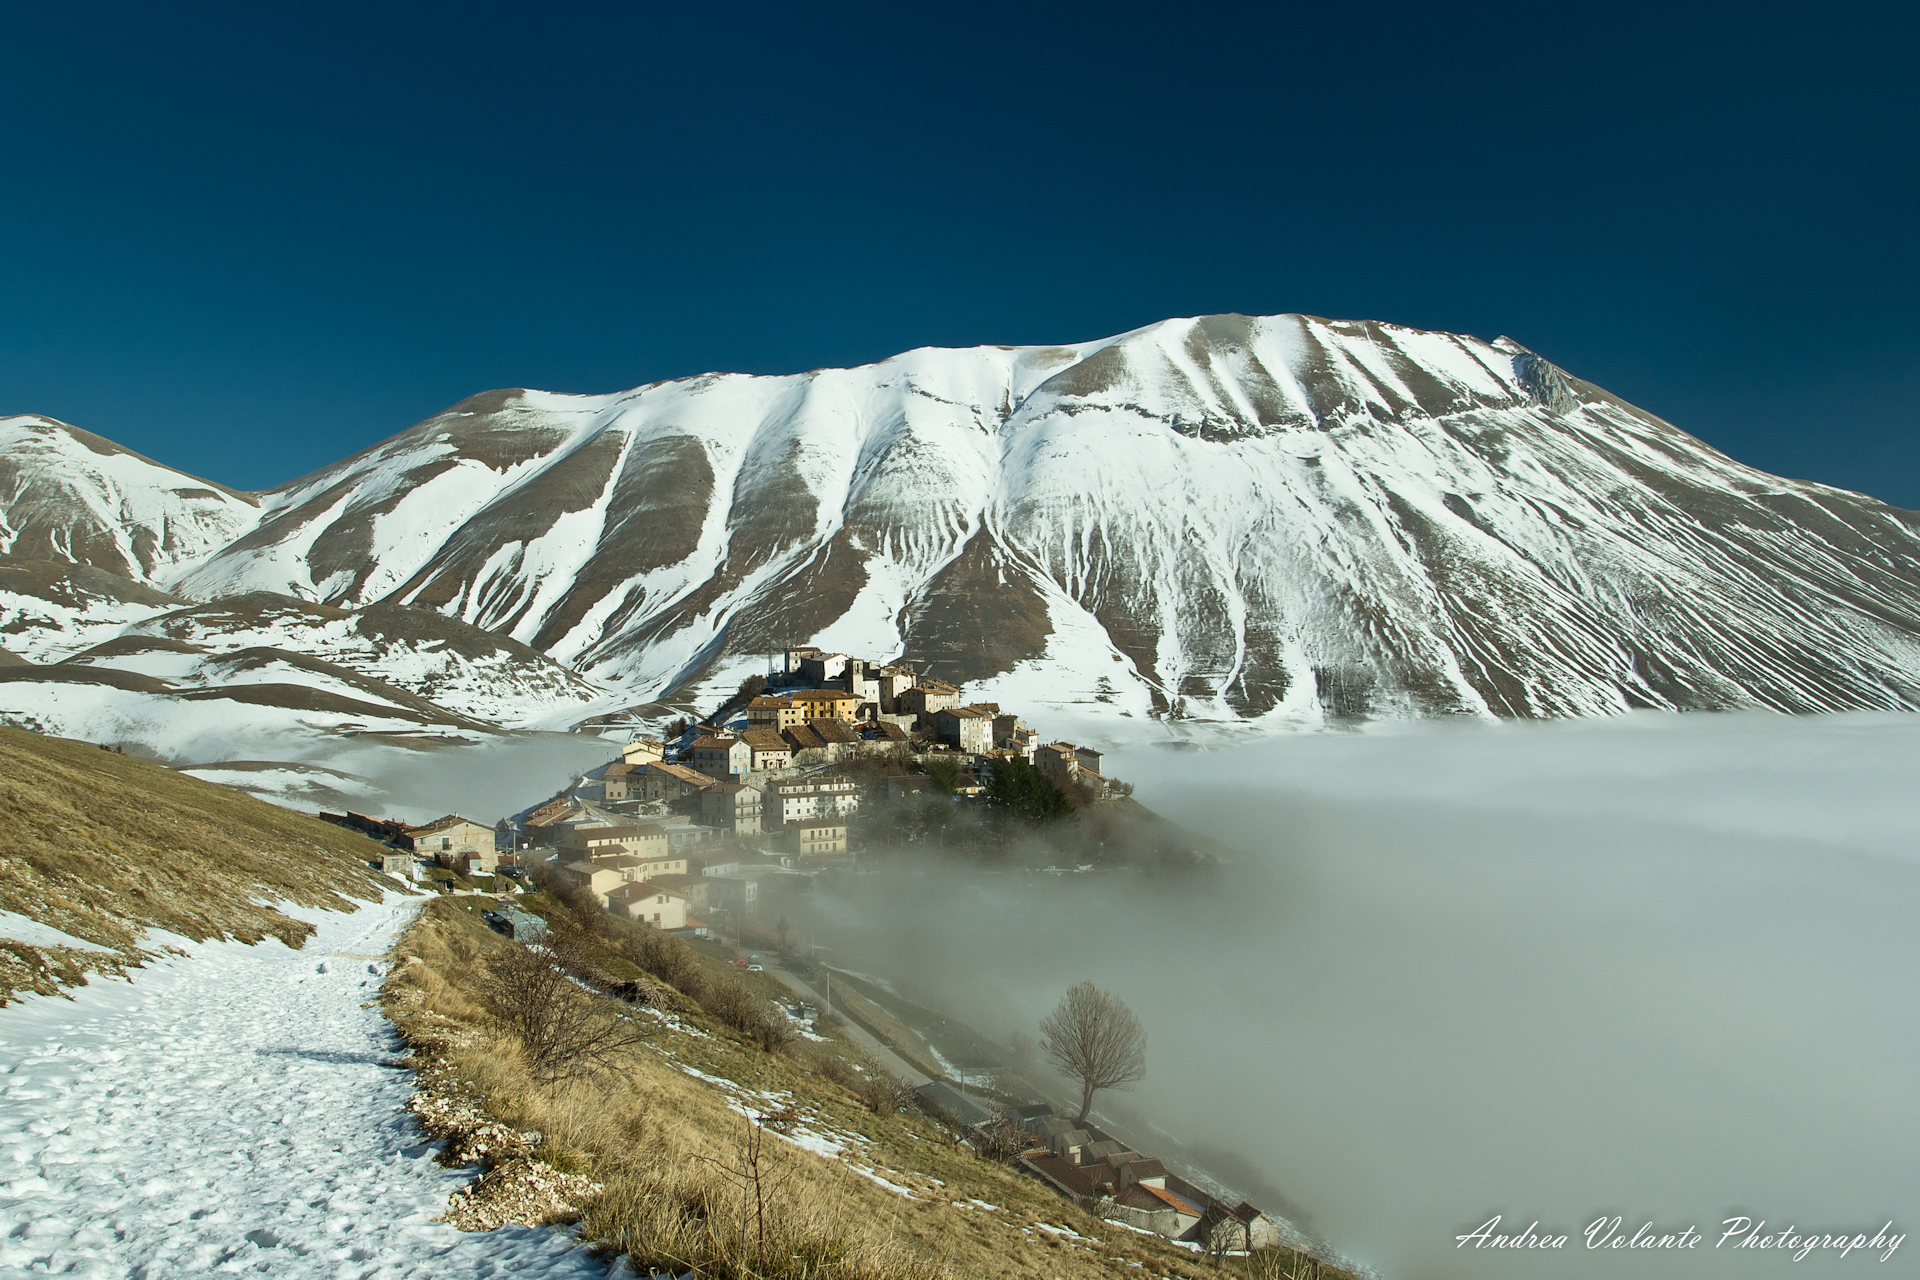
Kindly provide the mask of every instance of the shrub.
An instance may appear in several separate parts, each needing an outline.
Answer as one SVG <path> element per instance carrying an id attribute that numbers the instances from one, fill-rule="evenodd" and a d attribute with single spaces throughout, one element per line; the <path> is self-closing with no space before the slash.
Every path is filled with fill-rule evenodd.
<path id="1" fill-rule="evenodd" d="M 497 951 L 488 961 L 478 991 L 490 1020 L 520 1043 L 534 1078 L 549 1083 L 576 1076 L 593 1076 L 611 1067 L 616 1058 L 639 1043 L 644 1033 L 635 1021 L 603 1008 L 567 974 L 582 962 L 578 940 L 565 935 L 552 935 L 540 945 L 511 944 Z"/>
<path id="2" fill-rule="evenodd" d="M 602 932 L 610 917 L 592 893 L 550 864 L 544 864 L 534 867 L 527 878 L 534 886 L 566 908 L 579 928 L 595 933 Z"/>
<path id="3" fill-rule="evenodd" d="M 708 1013 L 740 1033 L 750 1042 L 767 1052 L 778 1052 L 788 1047 L 795 1037 L 785 1014 L 772 1009 L 746 986 L 736 981 L 723 981 L 712 986 L 701 1005 Z"/>
<path id="4" fill-rule="evenodd" d="M 630 930 L 622 940 L 622 949 L 629 959 L 644 971 L 676 988 L 691 999 L 703 1004 L 708 989 L 703 972 L 691 949 L 679 940 L 655 929 L 636 926 Z"/>
<path id="5" fill-rule="evenodd" d="M 869 1057 L 863 1057 L 858 1070 L 837 1055 L 826 1054 L 816 1058 L 812 1066 L 817 1074 L 846 1090 L 877 1115 L 891 1115 L 911 1103 L 911 1092 L 906 1085 Z"/>

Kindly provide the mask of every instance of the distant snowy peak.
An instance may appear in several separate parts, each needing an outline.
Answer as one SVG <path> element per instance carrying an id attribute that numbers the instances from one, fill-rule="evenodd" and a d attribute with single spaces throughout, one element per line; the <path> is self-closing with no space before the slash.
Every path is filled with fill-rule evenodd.
<path id="1" fill-rule="evenodd" d="M 500 390 L 475 397 L 343 462 L 261 495 L 252 519 L 194 565 L 181 557 L 172 589 L 204 601 L 261 590 L 349 608 L 412 603 L 524 644 L 639 702 L 725 687 L 790 640 L 885 659 L 904 653 L 1017 705 L 1297 726 L 1338 718 L 1441 714 L 1553 716 L 1649 707 L 1920 708 L 1920 545 L 1914 517 L 1861 496 L 1757 473 L 1512 342 L 1313 317 L 1226 315 L 1164 321 L 1108 340 L 1055 347 L 914 350 L 870 366 L 777 377 L 713 374 L 597 397 Z"/>
<path id="2" fill-rule="evenodd" d="M 448 734 L 485 735 L 502 728 L 564 728 L 618 697 L 528 647 L 427 610 L 387 602 L 351 611 L 269 594 L 242 595 L 197 605 L 100 569 L 0 556 L 0 634 L 13 649 L 0 651 L 0 723 L 94 741 L 136 743 L 172 761 L 220 759 L 237 743 L 281 759 L 312 753 L 344 734 L 393 733 L 432 744 Z"/>
<path id="3" fill-rule="evenodd" d="M 88 565 L 162 587 L 183 567 L 195 564 L 251 529 L 261 514 L 252 496 L 182 473 L 78 428 L 41 416 L 0 417 L 0 554 Z"/>

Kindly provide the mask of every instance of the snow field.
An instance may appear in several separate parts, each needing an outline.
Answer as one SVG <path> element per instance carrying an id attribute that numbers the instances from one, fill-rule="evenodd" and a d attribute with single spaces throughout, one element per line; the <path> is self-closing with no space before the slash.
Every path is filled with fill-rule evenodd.
<path id="1" fill-rule="evenodd" d="M 98 981 L 65 999 L 33 998 L 0 1013 L 0 1274 L 154 1279 L 167 1275 L 252 1272 L 333 1280 L 397 1280 L 402 1277 L 600 1276 L 604 1269 L 561 1229 L 512 1227 L 469 1235 L 433 1221 L 470 1174 L 440 1167 L 406 1110 L 412 1073 L 383 1065 L 401 1046 L 376 1006 L 383 956 L 417 901 L 397 897 L 351 914 L 291 910 L 320 930 L 299 952 L 272 940 L 258 944 L 173 942 L 191 955 L 147 966 L 129 983 Z"/>

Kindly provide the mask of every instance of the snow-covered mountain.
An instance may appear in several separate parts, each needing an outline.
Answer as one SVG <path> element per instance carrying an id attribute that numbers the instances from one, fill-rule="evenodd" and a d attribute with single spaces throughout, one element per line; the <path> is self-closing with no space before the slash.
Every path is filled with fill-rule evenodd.
<path id="1" fill-rule="evenodd" d="M 919 349 L 869 367 L 774 377 L 714 374 L 595 397 L 503 390 L 474 397 L 352 458 L 263 494 L 190 498 L 144 458 L 140 493 L 219 505 L 177 515 L 158 498 L 122 499 L 115 526 L 99 493 L 131 489 L 113 453 L 114 485 L 69 475 L 70 499 L 130 576 L 198 601 L 264 591 L 353 610 L 378 603 L 417 605 L 527 645 L 636 703 L 729 684 L 796 639 L 881 659 L 904 654 L 1020 705 L 1286 725 L 1347 716 L 1593 714 L 1639 707 L 1920 708 L 1920 518 L 1859 495 L 1758 473 L 1514 344 L 1364 322 L 1228 315 L 1166 321 L 1113 339 L 1062 347 Z M 15 554 L 110 562 L 35 531 L 58 521 L 59 497 L 41 496 L 24 518 L 5 511 Z"/>
<path id="2" fill-rule="evenodd" d="M 0 417 L 0 554 L 89 565 L 158 586 L 254 527 L 260 515 L 256 498 L 175 470 L 83 430 L 42 416 Z"/>
<path id="3" fill-rule="evenodd" d="M 345 736 L 429 745 L 474 740 L 504 728 L 565 727 L 608 698 L 610 692 L 525 646 L 430 611 L 392 603 L 348 610 L 258 592 L 200 605 L 111 572 L 84 566 L 0 556 L 0 640 L 15 647 L 0 650 L 0 721 L 66 737 L 143 746 L 175 762 L 229 758 L 239 748 L 283 760 L 329 755 L 328 744 Z"/>

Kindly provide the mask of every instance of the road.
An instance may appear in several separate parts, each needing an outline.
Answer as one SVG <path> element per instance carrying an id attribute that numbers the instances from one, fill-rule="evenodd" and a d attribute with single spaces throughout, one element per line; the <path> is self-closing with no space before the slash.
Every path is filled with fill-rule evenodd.
<path id="1" fill-rule="evenodd" d="M 910 1086 L 917 1086 L 928 1082 L 932 1078 L 908 1062 L 862 1027 L 843 1016 L 840 1028 L 885 1068 Z M 783 968 L 777 963 L 765 966 L 763 971 L 774 977 L 809 1003 L 824 1010 L 827 1006 L 824 999 L 811 983 Z"/>

